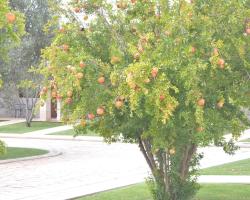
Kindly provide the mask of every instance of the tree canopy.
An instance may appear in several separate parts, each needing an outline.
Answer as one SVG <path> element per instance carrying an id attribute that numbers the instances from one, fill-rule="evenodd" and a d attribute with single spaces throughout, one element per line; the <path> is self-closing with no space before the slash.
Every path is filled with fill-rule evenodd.
<path id="1" fill-rule="evenodd" d="M 20 37 L 22 37 L 24 33 L 24 20 L 23 15 L 10 9 L 9 5 L 7 0 L 0 0 L 0 64 L 4 62 L 7 58 L 7 55 L 10 48 L 11 47 L 20 41 Z M 5 151 L 4 144 L 1 140 L 0 143 L 0 154 L 4 153 Z M 1 73 L 0 76 L 0 87 L 1 89 L 3 83 Z"/>
<path id="2" fill-rule="evenodd" d="M 83 1 L 79 0 L 60 7 L 60 3 L 53 7 L 58 19 L 63 15 L 66 20 L 56 32 L 52 45 L 44 50 L 44 66 L 40 71 L 46 78 L 46 85 L 40 93 L 46 96 L 48 89 L 54 99 L 61 99 L 63 104 L 63 117 L 65 121 L 76 124 L 76 129 L 85 134 L 89 128 L 99 133 L 109 142 L 115 141 L 122 136 L 123 140 L 129 142 L 137 142 L 152 172 L 153 178 L 149 181 L 155 200 L 186 200 L 192 197 L 197 188 L 195 176 L 198 162 L 201 157 L 197 152 L 197 147 L 212 144 L 223 146 L 225 151 L 230 153 L 235 149 L 233 141 L 228 142 L 224 140 L 224 134 L 231 132 L 235 140 L 249 124 L 248 120 L 242 108 L 249 108 L 250 76 L 250 63 L 249 44 L 250 39 L 249 6 L 248 1 L 206 0 L 188 1 L 180 0 L 176 1 L 146 0 L 118 0 L 115 5 L 107 1 L 93 0 Z"/>
<path id="3" fill-rule="evenodd" d="M 1 44 L 0 53 L 0 60 L 6 59 L 6 55 L 11 46 L 19 42 L 22 35 L 23 37 L 24 33 L 24 18 L 22 14 L 18 12 L 11 10 L 11 9 L 7 0 L 0 0 L 0 6 L 1 4 L 0 11 L 0 31 L 1 29 L 0 36 L 0 46 Z"/>
<path id="4" fill-rule="evenodd" d="M 7 56 L 8 52 L 13 45 L 16 45 L 20 40 L 20 39 L 24 34 L 24 18 L 22 14 L 18 12 L 14 11 L 10 8 L 7 0 L 0 0 L 0 47 L 1 45 L 0 52 L 0 64 L 5 62 L 6 61 L 8 57 Z M 0 75 L 0 88 L 2 85 L 2 80 Z"/>

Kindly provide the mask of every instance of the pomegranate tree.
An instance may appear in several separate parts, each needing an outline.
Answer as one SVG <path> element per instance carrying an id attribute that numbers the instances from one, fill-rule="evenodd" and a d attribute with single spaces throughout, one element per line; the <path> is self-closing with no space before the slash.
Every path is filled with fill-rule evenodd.
<path id="1" fill-rule="evenodd" d="M 77 0 L 61 7 L 59 3 L 53 8 L 58 16 L 64 15 L 71 22 L 63 24 L 55 33 L 53 44 L 43 52 L 44 60 L 46 64 L 41 71 L 46 78 L 48 86 L 52 78 L 62 98 L 63 108 L 63 119 L 70 123 L 74 123 L 77 129 L 84 134 L 89 129 L 95 131 L 104 137 L 107 142 L 112 142 L 122 134 L 124 141 L 134 142 L 138 144 L 151 170 L 152 176 L 149 183 L 154 199 L 161 200 L 186 200 L 192 198 L 198 188 L 196 181 L 197 170 L 201 156 L 197 152 L 198 147 L 206 146 L 211 143 L 224 147 L 225 152 L 231 152 L 235 149 L 232 142 L 228 143 L 223 138 L 224 133 L 232 133 L 234 139 L 238 138 L 240 134 L 250 124 L 241 108 L 248 108 L 250 104 L 249 95 L 250 90 L 249 21 L 247 17 L 250 13 L 246 1 L 228 1 L 222 0 L 204 1 L 200 0 L 192 1 L 186 1 L 182 0 L 172 1 L 119 0 L 113 4 L 109 1 L 91 0 Z M 68 90 L 72 90 L 70 104 L 67 95 Z M 83 73 L 81 80 L 74 75 L 78 73 Z"/>

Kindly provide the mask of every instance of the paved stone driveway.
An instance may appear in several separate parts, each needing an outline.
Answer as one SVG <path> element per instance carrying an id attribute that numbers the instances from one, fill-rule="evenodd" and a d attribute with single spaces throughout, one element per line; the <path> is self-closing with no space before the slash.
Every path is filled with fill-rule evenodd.
<path id="1" fill-rule="evenodd" d="M 146 164 L 136 145 L 126 144 L 115 144 L 109 145 L 99 142 L 72 141 L 52 140 L 20 139 L 4 139 L 9 146 L 36 147 L 36 148 L 55 149 L 62 151 L 64 154 L 58 157 L 14 163 L 0 165 L 0 200 L 61 200 L 99 191 L 143 181 L 147 171 Z"/>
<path id="2" fill-rule="evenodd" d="M 110 145 L 99 142 L 57 140 L 10 138 L 5 138 L 4 140 L 9 146 L 32 147 L 41 148 L 51 150 L 58 150 L 63 153 L 61 156 L 37 160 L 25 161 L 0 165 L 0 200 L 62 200 L 109 189 L 134 183 L 142 182 L 148 174 L 148 168 L 139 150 L 136 145 L 128 144 L 114 144 Z M 225 155 L 221 149 L 213 147 L 209 147 L 199 150 L 204 152 L 205 156 L 201 163 L 201 167 L 206 167 L 220 164 L 236 160 L 244 159 L 250 157 L 250 148 L 242 148 L 234 157 Z M 213 182 L 213 177 L 206 181 L 204 182 Z"/>

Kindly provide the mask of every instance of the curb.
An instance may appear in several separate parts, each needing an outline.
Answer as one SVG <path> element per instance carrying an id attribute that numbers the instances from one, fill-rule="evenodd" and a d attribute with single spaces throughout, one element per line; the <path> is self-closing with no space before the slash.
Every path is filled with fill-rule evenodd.
<path id="1" fill-rule="evenodd" d="M 53 151 L 49 151 L 47 154 L 35 156 L 25 157 L 21 158 L 13 159 L 4 160 L 0 161 L 0 165 L 4 165 L 5 164 L 18 162 L 25 161 L 36 160 L 46 158 L 50 158 L 59 156 L 63 154 L 64 153 L 60 152 L 52 150 Z"/>
<path id="2" fill-rule="evenodd" d="M 91 197 L 89 196 L 100 194 L 105 192 L 109 192 L 115 190 L 117 190 L 132 186 L 137 186 L 135 185 L 139 184 L 143 182 L 139 181 L 136 183 L 126 184 L 122 186 L 118 186 L 114 188 L 102 190 L 102 191 L 93 192 L 88 194 L 83 195 L 71 198 L 65 199 L 68 200 L 76 200 L 83 197 Z"/>
<path id="3" fill-rule="evenodd" d="M 71 136 L 63 136 L 65 137 L 59 136 L 48 136 L 50 135 L 34 136 L 20 135 L 12 134 L 0 134 L 0 138 L 7 138 L 24 139 L 34 139 L 51 140 L 57 140 L 74 141 L 79 141 L 96 142 L 103 142 L 103 138 L 102 137 L 94 136 L 79 136 L 75 137 Z"/>

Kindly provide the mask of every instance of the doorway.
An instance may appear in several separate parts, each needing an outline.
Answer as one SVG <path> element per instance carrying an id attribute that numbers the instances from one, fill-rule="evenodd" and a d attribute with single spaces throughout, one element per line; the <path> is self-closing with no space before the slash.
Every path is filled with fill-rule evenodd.
<path id="1" fill-rule="evenodd" d="M 51 100 L 51 119 L 56 119 L 57 117 L 57 101 L 53 100 Z"/>

